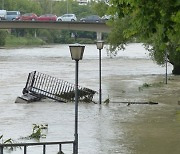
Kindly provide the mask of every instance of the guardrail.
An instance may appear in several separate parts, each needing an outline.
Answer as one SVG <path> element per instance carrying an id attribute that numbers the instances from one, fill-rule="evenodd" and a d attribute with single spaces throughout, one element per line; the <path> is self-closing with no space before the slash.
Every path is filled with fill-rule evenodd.
<path id="1" fill-rule="evenodd" d="M 47 21 L 7 21 L 1 20 L 0 23 L 0 29 L 8 29 L 15 28 L 34 29 L 32 28 L 39 29 L 50 29 L 67 30 L 73 30 L 84 31 L 101 32 L 109 33 L 111 31 L 111 27 L 110 27 L 104 22 L 69 22 L 65 22 Z"/>
<path id="2" fill-rule="evenodd" d="M 4 154 L 4 148 L 7 147 L 22 147 L 23 145 L 24 149 L 24 154 L 27 154 L 27 147 L 32 146 L 42 145 L 43 154 L 46 154 L 46 145 L 58 145 L 59 147 L 59 149 L 58 154 L 62 154 L 62 145 L 65 144 L 72 144 L 73 146 L 72 153 L 74 153 L 74 143 L 75 145 L 74 141 L 65 141 L 63 142 L 48 142 L 32 143 L 22 143 L 6 144 L 0 144 L 0 154 Z"/>

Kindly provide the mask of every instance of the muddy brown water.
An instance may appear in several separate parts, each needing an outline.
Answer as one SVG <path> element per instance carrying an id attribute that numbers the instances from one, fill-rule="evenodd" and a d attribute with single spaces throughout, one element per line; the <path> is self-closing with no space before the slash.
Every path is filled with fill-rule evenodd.
<path id="1" fill-rule="evenodd" d="M 110 98 L 110 103 L 101 105 L 92 103 L 88 104 L 84 103 L 79 103 L 79 153 L 82 154 L 174 154 L 180 154 L 180 107 L 177 102 L 180 101 L 180 76 L 174 76 L 171 74 L 172 66 L 168 63 L 168 85 L 164 84 L 165 78 L 165 68 L 158 65 L 148 58 L 148 53 L 142 46 L 142 44 L 130 44 L 125 51 L 120 51 L 117 56 L 113 58 L 109 58 L 105 49 L 102 50 L 102 86 L 103 100 Z M 32 142 L 35 140 L 29 140 L 21 139 L 21 137 L 26 137 L 32 133 L 32 124 L 48 124 L 48 130 L 45 132 L 47 136 L 39 141 L 61 141 L 74 140 L 74 103 L 61 103 L 46 99 L 42 101 L 28 104 L 14 104 L 16 97 L 22 95 L 22 90 L 25 85 L 28 73 L 35 70 L 64 80 L 69 82 L 74 83 L 74 72 L 75 66 L 74 61 L 71 60 L 68 45 L 53 45 L 51 46 L 30 48 L 10 49 L 0 49 L 0 110 L 0 135 L 3 134 L 5 139 L 11 138 L 16 142 Z M 95 45 L 86 45 L 83 60 L 79 62 L 79 85 L 99 91 L 99 81 L 98 52 Z M 158 102 L 158 105 L 152 105 L 132 104 L 128 106 L 122 102 L 147 102 L 149 101 Z M 52 154 L 56 154 L 58 150 L 58 146 L 48 146 L 47 153 Z M 28 152 L 32 154 L 40 154 L 41 147 L 29 148 Z M 24 152 L 18 148 L 11 152 L 5 149 L 5 153 L 20 154 Z M 63 151 L 68 154 L 72 153 L 71 146 L 63 146 Z M 147 88 L 141 86 L 145 83 L 153 86 Z M 98 94 L 93 100 L 98 101 Z"/>

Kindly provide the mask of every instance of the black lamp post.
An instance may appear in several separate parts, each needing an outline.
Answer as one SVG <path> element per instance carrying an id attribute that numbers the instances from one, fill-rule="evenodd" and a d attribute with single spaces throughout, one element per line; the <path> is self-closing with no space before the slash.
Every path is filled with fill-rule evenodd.
<path id="1" fill-rule="evenodd" d="M 165 82 L 167 85 L 167 50 L 166 48 L 165 58 L 166 70 L 166 78 Z"/>
<path id="2" fill-rule="evenodd" d="M 100 40 L 96 42 L 97 48 L 98 50 L 99 48 L 99 104 L 101 104 L 102 100 L 101 86 L 101 49 L 103 49 L 104 43 L 104 41 Z"/>
<path id="3" fill-rule="evenodd" d="M 75 135 L 74 146 L 74 154 L 78 154 L 78 64 L 79 60 L 82 60 L 85 47 L 85 46 L 78 44 L 74 44 L 69 46 L 72 60 L 75 60 L 76 63 L 75 68 L 75 132 L 74 137 Z"/>

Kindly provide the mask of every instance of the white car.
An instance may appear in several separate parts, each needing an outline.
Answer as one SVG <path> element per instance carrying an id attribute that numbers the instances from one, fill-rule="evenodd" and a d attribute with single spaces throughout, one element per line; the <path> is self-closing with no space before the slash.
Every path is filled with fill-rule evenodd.
<path id="1" fill-rule="evenodd" d="M 0 10 L 0 20 L 6 20 L 7 16 L 7 11 L 5 10 Z"/>
<path id="2" fill-rule="evenodd" d="M 65 14 L 63 15 L 59 17 L 58 17 L 56 21 L 77 21 L 76 15 L 74 14 Z"/>

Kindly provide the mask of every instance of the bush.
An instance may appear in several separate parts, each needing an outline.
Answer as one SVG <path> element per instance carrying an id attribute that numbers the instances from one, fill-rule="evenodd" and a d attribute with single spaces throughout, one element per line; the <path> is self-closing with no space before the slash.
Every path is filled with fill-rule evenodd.
<path id="1" fill-rule="evenodd" d="M 0 46 L 4 46 L 6 42 L 7 32 L 6 30 L 0 30 Z"/>

